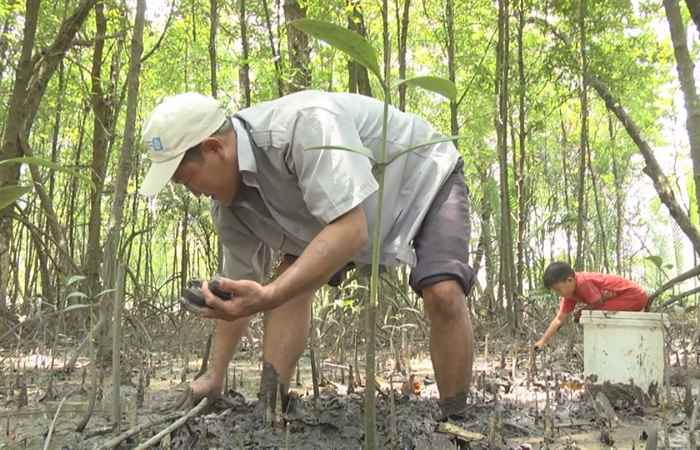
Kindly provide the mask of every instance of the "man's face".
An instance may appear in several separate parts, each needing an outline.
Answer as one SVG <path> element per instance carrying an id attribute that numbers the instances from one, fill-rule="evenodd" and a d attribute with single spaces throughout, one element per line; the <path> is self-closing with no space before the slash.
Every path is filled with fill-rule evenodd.
<path id="1" fill-rule="evenodd" d="M 238 174 L 237 160 L 231 143 L 221 138 L 209 138 L 200 145 L 202 159 L 183 160 L 172 178 L 173 182 L 184 186 L 197 197 L 205 196 L 218 201 L 224 205 L 230 205 L 239 191 L 240 178 Z"/>
<path id="2" fill-rule="evenodd" d="M 554 283 L 550 288 L 562 297 L 566 297 L 570 298 L 574 295 L 576 287 L 576 283 L 574 277 L 569 277 L 564 281 Z"/>

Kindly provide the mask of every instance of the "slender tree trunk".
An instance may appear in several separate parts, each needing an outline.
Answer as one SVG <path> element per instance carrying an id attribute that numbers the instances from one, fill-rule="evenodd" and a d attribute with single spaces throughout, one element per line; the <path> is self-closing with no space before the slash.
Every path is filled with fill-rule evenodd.
<path id="1" fill-rule="evenodd" d="M 130 49 L 130 59 L 127 77 L 127 106 L 123 138 L 118 165 L 118 169 L 111 208 L 109 224 L 105 246 L 105 260 L 109 262 L 105 267 L 104 278 L 106 287 L 114 288 L 115 274 L 121 258 L 119 251 L 122 235 L 122 230 L 124 207 L 127 195 L 127 187 L 132 171 L 132 150 L 135 146 L 135 135 L 139 94 L 139 78 L 141 70 L 141 57 L 143 50 L 143 34 L 145 26 L 145 16 L 146 0 L 138 0 Z"/>
<path id="2" fill-rule="evenodd" d="M 525 175 L 526 143 L 526 88 L 523 35 L 525 24 L 524 0 L 520 0 L 518 15 L 518 77 L 519 83 L 518 104 L 518 158 L 517 163 L 514 167 L 516 174 L 515 178 L 518 202 L 517 239 L 516 246 L 516 286 L 518 298 L 522 298 L 523 294 L 525 232 L 527 216 L 526 204 Z"/>
<path id="3" fill-rule="evenodd" d="M 68 233 L 68 241 L 69 255 L 72 260 L 75 260 L 76 246 L 76 235 L 77 227 L 75 223 L 76 219 L 76 203 L 78 199 L 79 189 L 78 178 L 72 177 L 70 181 L 69 194 L 69 198 L 66 221 Z M 75 151 L 75 157 L 73 163 L 73 167 L 79 167 L 81 159 L 84 141 L 85 131 L 85 124 L 87 119 L 86 104 L 82 109 L 79 132 L 78 142 Z"/>
<path id="4" fill-rule="evenodd" d="M 586 0 L 580 0 L 580 6 L 579 17 L 580 49 L 581 71 L 580 81 L 581 85 L 580 92 L 581 120 L 580 141 L 578 201 L 578 211 L 576 235 L 577 239 L 577 243 L 576 258 L 574 268 L 578 271 L 584 270 L 585 264 L 585 252 L 590 251 L 587 247 L 586 238 L 587 206 L 586 183 L 585 185 L 588 145 L 588 88 L 585 75 L 587 71 L 586 38 L 585 18 L 586 8 Z"/>
<path id="5" fill-rule="evenodd" d="M 289 92 L 295 92 L 306 89 L 311 85 L 311 72 L 309 67 L 310 51 L 307 34 L 292 26 L 287 25 L 287 30 L 288 48 L 291 66 L 293 70 L 291 83 L 288 88 Z M 294 20 L 302 19 L 306 17 L 306 8 L 300 4 L 297 0 L 285 0 L 284 5 L 285 19 L 288 23 Z"/>
<path id="6" fill-rule="evenodd" d="M 349 58 L 348 63 L 349 83 L 348 92 L 361 94 L 367 96 L 372 97 L 372 92 L 367 68 Z M 347 0 L 346 5 L 350 12 L 348 16 L 348 29 L 356 32 L 366 38 L 366 30 L 362 13 L 362 8 L 360 0 Z"/>
<path id="7" fill-rule="evenodd" d="M 218 96 L 217 67 L 217 48 L 216 43 L 219 19 L 218 12 L 217 0 L 210 0 L 210 23 L 209 46 L 208 46 L 210 62 L 210 73 L 211 93 L 212 97 L 217 98 Z"/>
<path id="8" fill-rule="evenodd" d="M 283 82 L 282 77 L 280 63 L 280 56 L 276 46 L 275 47 L 274 35 L 270 18 L 270 13 L 267 0 L 263 0 L 263 8 L 268 35 L 270 43 L 270 47 L 275 70 L 278 97 L 282 97 L 284 94 Z"/>
<path id="9" fill-rule="evenodd" d="M 61 125 L 61 118 L 63 105 L 63 101 L 66 85 L 64 65 L 61 63 L 59 67 L 59 85 L 57 97 L 56 106 L 54 117 L 54 125 L 52 135 L 51 154 L 50 158 L 53 163 L 57 163 L 58 149 L 59 145 L 58 143 Z M 54 191 L 56 174 L 52 171 L 49 177 L 49 197 L 54 199 Z"/>
<path id="10" fill-rule="evenodd" d="M 686 30 L 677 0 L 664 0 L 663 2 L 670 29 L 677 65 L 678 76 L 683 94 L 687 112 L 686 125 L 693 164 L 693 172 L 696 200 L 696 212 L 700 221 L 700 98 L 697 93 L 694 75 L 694 64 L 688 50 Z M 700 8 L 697 1 L 688 0 L 687 3 L 693 18 L 698 25 L 698 15 Z"/>
<path id="11" fill-rule="evenodd" d="M 407 43 L 407 37 L 410 15 L 410 0 L 404 0 L 402 15 L 399 17 L 399 0 L 396 0 L 396 17 L 398 49 L 399 75 L 400 80 L 406 79 L 406 65 Z M 399 108 L 401 111 L 405 111 L 406 105 L 406 84 L 399 85 Z"/>
<path id="12" fill-rule="evenodd" d="M 486 194 L 482 197 L 481 212 L 481 233 L 477 249 L 477 253 L 482 252 L 484 256 L 484 265 L 486 272 L 486 282 L 483 295 L 485 301 L 481 303 L 486 304 L 489 311 L 493 311 L 495 298 L 494 289 L 497 271 L 492 243 L 493 243 L 493 237 L 491 231 L 492 203 Z M 483 188 L 487 185 L 493 176 L 487 172 L 487 167 L 481 167 L 479 171 L 480 184 Z M 476 273 L 479 273 L 479 267 L 475 264 L 474 269 Z M 480 261 L 478 253 L 474 261 Z"/>
<path id="13" fill-rule="evenodd" d="M 187 282 L 189 270 L 189 256 L 188 241 L 189 237 L 188 233 L 189 229 L 189 215 L 190 197 L 186 196 L 184 202 L 184 213 L 182 219 L 181 239 L 182 239 L 181 245 L 180 278 L 180 291 L 184 290 L 187 286 Z"/>
<path id="14" fill-rule="evenodd" d="M 497 52 L 496 77 L 496 88 L 497 110 L 496 116 L 497 146 L 497 151 L 499 158 L 501 218 L 500 241 L 501 255 L 501 285 L 505 298 L 513 331 L 518 327 L 513 294 L 514 288 L 513 247 L 512 223 L 510 206 L 507 144 L 508 138 L 508 83 L 509 61 L 509 0 L 499 0 L 499 13 L 498 20 L 499 32 Z"/>
<path id="15" fill-rule="evenodd" d="M 8 14 L 3 25 L 1 34 L 0 35 L 0 83 L 4 75 L 5 69 L 7 65 L 11 58 L 8 53 L 9 41 L 9 33 L 11 24 L 15 21 L 16 17 L 15 14 Z"/>
<path id="16" fill-rule="evenodd" d="M 103 56 L 107 26 L 104 1 L 99 0 L 95 8 L 95 17 L 96 31 L 91 76 L 91 102 L 94 116 L 93 125 L 93 149 L 91 167 L 91 178 L 94 189 L 91 191 L 87 249 L 84 268 L 87 278 L 88 292 L 94 297 L 100 290 L 100 268 L 102 261 L 101 236 L 102 220 L 102 197 L 107 165 L 107 150 L 111 140 L 110 132 L 113 118 L 113 99 L 109 98 L 110 89 L 103 89 L 102 81 Z"/>
<path id="17" fill-rule="evenodd" d="M 239 79 L 241 95 L 241 103 L 244 108 L 250 107 L 251 103 L 250 71 L 249 58 L 249 44 L 247 30 L 246 0 L 239 0 L 239 21 L 241 36 L 242 58 L 242 62 L 239 67 Z"/>
<path id="18" fill-rule="evenodd" d="M 446 0 L 445 11 L 447 34 L 448 79 L 456 84 L 456 77 L 455 44 L 454 21 L 454 0 Z M 454 136 L 459 135 L 458 106 L 456 99 L 452 99 L 450 102 L 450 119 L 451 135 Z M 458 146 L 458 140 L 453 143 Z M 407 5 L 410 0 L 406 0 Z M 405 20 L 409 20 L 407 16 Z"/>
<path id="19" fill-rule="evenodd" d="M 590 152 L 588 152 L 588 167 L 591 177 L 591 184 L 593 191 L 596 208 L 599 230 L 598 238 L 600 243 L 600 250 L 602 255 L 603 265 L 606 272 L 610 272 L 610 266 L 607 253 L 607 237 L 602 212 L 603 205 L 602 207 L 600 200 L 601 193 L 599 191 L 595 172 L 592 163 L 592 157 Z"/>
<path id="20" fill-rule="evenodd" d="M 567 261 L 570 265 L 572 261 L 571 256 L 572 251 L 571 234 L 571 230 L 569 217 L 569 213 L 572 209 L 569 194 L 569 175 L 568 165 L 569 157 L 567 150 L 568 142 L 568 134 L 566 129 L 566 125 L 560 110 L 560 120 L 562 140 L 561 139 L 562 162 L 562 175 L 565 205 L 564 210 L 566 214 L 566 219 L 564 223 L 564 227 L 567 244 Z"/>
<path id="21" fill-rule="evenodd" d="M 613 148 L 612 157 L 612 163 L 615 188 L 615 244 L 616 266 L 616 273 L 623 274 L 622 259 L 622 246 L 624 207 L 624 195 L 623 186 L 624 178 L 618 161 L 615 140 L 614 124 L 612 114 L 608 113 L 608 121 L 609 137 Z"/>

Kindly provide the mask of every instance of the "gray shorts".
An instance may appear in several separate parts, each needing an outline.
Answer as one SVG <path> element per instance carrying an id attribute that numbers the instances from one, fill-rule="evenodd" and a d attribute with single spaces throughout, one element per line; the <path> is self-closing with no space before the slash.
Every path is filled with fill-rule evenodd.
<path id="1" fill-rule="evenodd" d="M 424 288 L 444 280 L 453 279 L 459 283 L 466 295 L 470 292 L 475 274 L 467 262 L 470 231 L 468 191 L 464 181 L 463 160 L 460 158 L 452 172 L 438 191 L 413 241 L 417 262 L 410 275 L 409 282 L 412 289 L 420 296 Z M 349 263 L 333 275 L 327 284 L 337 287 L 343 280 L 347 271 L 353 268 L 355 264 Z M 293 255 L 284 255 L 292 262 L 298 257 Z"/>
<path id="2" fill-rule="evenodd" d="M 457 281 L 463 289 L 466 295 L 470 292 L 475 276 L 473 269 L 468 264 L 468 245 L 470 237 L 470 228 L 468 190 L 465 184 L 463 170 L 463 161 L 460 157 L 456 166 L 437 193 L 413 242 L 418 262 L 410 274 L 409 284 L 419 296 L 423 289 L 438 282 L 450 279 Z"/>

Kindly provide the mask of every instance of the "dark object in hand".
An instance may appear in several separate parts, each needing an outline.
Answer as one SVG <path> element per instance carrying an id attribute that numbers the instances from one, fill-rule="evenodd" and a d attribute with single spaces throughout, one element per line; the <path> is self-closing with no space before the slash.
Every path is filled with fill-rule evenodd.
<path id="1" fill-rule="evenodd" d="M 204 294 L 201 289 L 202 287 L 202 280 L 190 280 L 187 287 L 182 292 L 180 301 L 183 306 L 190 311 L 196 313 L 200 313 L 208 307 L 204 298 Z M 224 291 L 220 288 L 219 277 L 215 277 L 207 282 L 210 291 L 215 295 L 225 301 L 231 299 L 232 297 L 231 293 Z"/>

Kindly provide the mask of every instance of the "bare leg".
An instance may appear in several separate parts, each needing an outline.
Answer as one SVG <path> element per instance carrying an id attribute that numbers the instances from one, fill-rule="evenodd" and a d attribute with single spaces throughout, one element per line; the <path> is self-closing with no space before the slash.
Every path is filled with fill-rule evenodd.
<path id="1" fill-rule="evenodd" d="M 464 397 L 470 386 L 473 360 L 473 334 L 471 322 L 466 305 L 464 292 L 458 283 L 452 280 L 445 280 L 425 288 L 422 293 L 425 307 L 431 326 L 431 357 L 441 400 L 447 400 Z"/>
<path id="2" fill-rule="evenodd" d="M 233 355 L 242 336 L 247 330 L 250 318 L 245 318 L 231 322 L 220 320 L 217 321 L 213 345 L 213 352 L 211 356 L 211 363 L 206 373 L 190 384 L 195 398 L 205 396 L 216 397 L 220 395 L 222 390 L 225 376 L 228 365 Z"/>
<path id="3" fill-rule="evenodd" d="M 310 326 L 311 310 L 313 295 L 306 295 L 300 297 L 296 297 L 277 308 L 266 313 L 264 321 L 263 356 L 263 370 L 261 375 L 259 412 L 263 414 L 263 421 L 267 426 L 273 421 L 277 413 L 277 405 L 278 391 L 281 407 L 280 412 L 287 412 L 289 406 L 288 401 L 288 386 L 298 360 L 303 351 Z M 285 259 L 278 269 L 278 274 L 283 272 L 293 263 L 293 259 Z"/>
<path id="4" fill-rule="evenodd" d="M 264 318 L 263 361 L 273 366 L 279 378 L 280 383 L 288 384 L 294 371 L 297 362 L 303 351 L 310 326 L 311 310 L 313 295 L 294 298 L 277 308 L 267 312 Z M 275 272 L 278 276 L 293 264 L 295 258 L 286 255 Z"/>
<path id="5" fill-rule="evenodd" d="M 274 367 L 279 377 L 279 382 L 288 385 L 293 374 L 298 360 L 304 349 L 310 326 L 311 306 L 313 295 L 302 298 L 297 298 L 267 313 L 265 317 L 265 329 L 263 345 L 263 360 Z"/>

